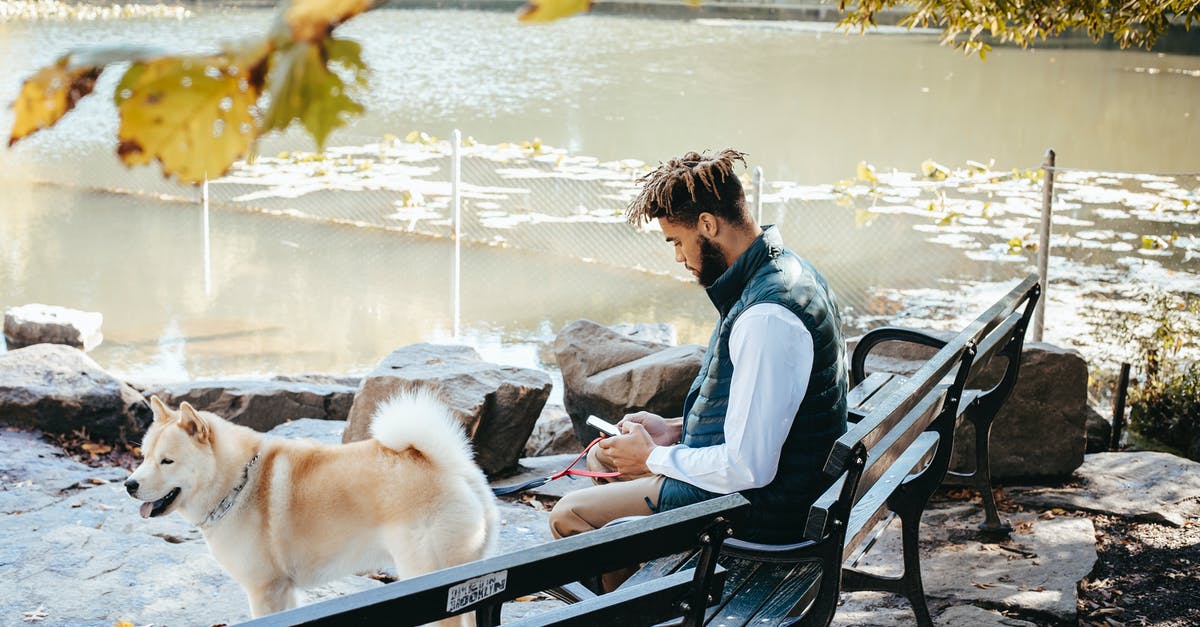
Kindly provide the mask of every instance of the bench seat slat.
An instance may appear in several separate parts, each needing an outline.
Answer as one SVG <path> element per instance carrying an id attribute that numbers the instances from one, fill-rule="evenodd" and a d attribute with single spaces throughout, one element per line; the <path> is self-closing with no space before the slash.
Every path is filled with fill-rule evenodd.
<path id="1" fill-rule="evenodd" d="M 755 563 L 738 558 L 734 559 L 725 558 L 721 560 L 728 564 L 730 569 L 743 568 L 753 569 L 751 575 L 743 580 L 734 595 L 728 587 L 721 605 L 709 615 L 706 625 L 715 626 L 740 627 L 748 624 L 768 599 L 774 596 L 787 579 L 795 570 L 795 564 L 773 563 Z"/>
<path id="2" fill-rule="evenodd" d="M 683 568 L 685 564 L 695 561 L 698 550 L 690 550 L 654 559 L 646 563 L 619 587 L 627 587 L 636 585 L 672 574 Z"/>
<path id="3" fill-rule="evenodd" d="M 790 615 L 798 614 L 811 604 L 822 576 L 821 563 L 815 560 L 797 563 L 784 582 L 751 619 L 747 625 L 776 625 Z M 793 612 L 794 607 L 797 611 Z"/>
<path id="4" fill-rule="evenodd" d="M 742 595 L 746 592 L 751 581 L 764 569 L 769 569 L 772 565 L 723 554 L 718 558 L 718 564 L 726 568 L 728 573 L 724 593 L 720 603 L 708 609 L 705 620 L 706 624 L 718 624 L 713 621 L 714 617 L 724 614 L 727 606 L 733 599 Z"/>
<path id="5" fill-rule="evenodd" d="M 873 404 L 868 404 L 871 399 L 876 397 L 895 375 L 887 372 L 873 372 L 865 379 L 847 392 L 847 406 L 853 411 L 860 411 L 863 416 Z"/>
<path id="6" fill-rule="evenodd" d="M 691 587 L 694 576 L 694 569 L 685 569 L 670 575 L 618 590 L 573 604 L 546 611 L 509 624 L 515 627 L 546 627 L 558 625 L 576 627 L 608 627 L 615 624 L 650 624 L 663 621 L 679 615 L 677 603 L 686 596 Z M 726 572 L 719 568 L 714 575 L 714 590 L 720 590 Z"/>

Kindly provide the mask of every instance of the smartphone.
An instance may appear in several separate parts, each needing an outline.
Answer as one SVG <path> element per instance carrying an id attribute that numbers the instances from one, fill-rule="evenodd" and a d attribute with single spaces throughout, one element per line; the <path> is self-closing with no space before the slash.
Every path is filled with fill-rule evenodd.
<path id="1" fill-rule="evenodd" d="M 616 426 L 596 416 L 592 415 L 587 418 L 586 423 L 591 426 L 597 429 L 603 433 L 610 436 L 615 436 L 620 434 L 620 432 Z"/>

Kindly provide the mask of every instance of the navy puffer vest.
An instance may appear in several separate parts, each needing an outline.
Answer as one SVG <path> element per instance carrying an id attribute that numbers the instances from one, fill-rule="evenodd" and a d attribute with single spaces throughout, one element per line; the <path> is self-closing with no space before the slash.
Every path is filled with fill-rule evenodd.
<path id="1" fill-rule="evenodd" d="M 733 369 L 728 343 L 735 320 L 749 306 L 761 303 L 777 303 L 797 315 L 812 336 L 814 347 L 813 371 L 803 400 L 783 446 L 777 476 L 766 486 L 741 492 L 751 503 L 751 511 L 734 535 L 745 540 L 777 544 L 800 541 L 809 506 L 830 484 L 821 471 L 834 441 L 846 431 L 847 381 L 844 340 L 836 301 L 824 278 L 806 261 L 785 248 L 776 228 L 768 225 L 757 239 L 707 291 L 721 316 L 709 342 L 704 361 L 685 401 L 682 444 L 695 449 L 724 443 L 724 423 Z M 660 512 L 719 496 L 687 483 L 667 477 L 660 492 Z"/>

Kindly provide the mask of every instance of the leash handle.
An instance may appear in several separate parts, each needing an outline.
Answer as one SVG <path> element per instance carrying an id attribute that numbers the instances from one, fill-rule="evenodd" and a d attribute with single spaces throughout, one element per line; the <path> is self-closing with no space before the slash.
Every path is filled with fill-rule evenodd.
<path id="1" fill-rule="evenodd" d="M 561 471 L 550 476 L 548 480 L 554 480 L 566 476 L 580 476 L 594 478 L 610 478 L 619 476 L 621 473 L 616 471 L 610 472 L 602 472 L 586 470 L 576 470 L 572 467 L 577 463 L 596 445 L 606 436 L 599 436 L 589 443 L 577 457 Z"/>
<path id="2" fill-rule="evenodd" d="M 590 442 L 577 457 L 561 471 L 550 476 L 537 478 L 518 484 L 500 487 L 493 487 L 492 491 L 495 496 L 500 496 L 514 493 L 533 488 L 539 487 L 550 481 L 567 476 L 578 476 L 594 478 L 610 478 L 619 476 L 621 472 L 601 472 L 585 470 L 576 470 L 572 467 L 577 463 L 598 443 L 603 439 L 603 435 Z"/>

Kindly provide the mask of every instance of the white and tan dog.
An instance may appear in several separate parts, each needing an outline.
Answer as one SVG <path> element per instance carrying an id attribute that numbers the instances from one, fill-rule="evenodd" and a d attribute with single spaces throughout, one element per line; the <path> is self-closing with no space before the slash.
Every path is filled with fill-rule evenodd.
<path id="1" fill-rule="evenodd" d="M 142 443 L 143 460 L 125 483 L 128 494 L 142 501 L 142 517 L 160 516 L 175 511 L 200 528 L 215 558 L 247 592 L 253 617 L 295 607 L 297 590 L 347 575 L 394 565 L 401 577 L 413 576 L 484 557 L 495 545 L 498 517 L 494 497 L 481 470 L 474 463 L 468 441 L 445 405 L 428 393 L 405 393 L 381 405 L 373 418 L 372 439 L 332 447 L 308 440 L 269 437 L 183 403 L 177 412 L 169 409 L 156 397 L 151 398 L 154 420 Z"/>

